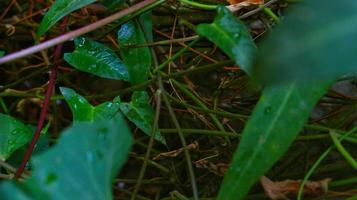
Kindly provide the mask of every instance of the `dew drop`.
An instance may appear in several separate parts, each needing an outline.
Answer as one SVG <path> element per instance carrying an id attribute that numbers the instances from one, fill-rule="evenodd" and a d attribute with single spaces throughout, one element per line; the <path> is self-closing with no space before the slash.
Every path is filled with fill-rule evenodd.
<path id="1" fill-rule="evenodd" d="M 83 47 L 86 41 L 85 42 L 85 38 L 79 38 L 78 41 L 78 45 L 79 47 Z"/>
<path id="2" fill-rule="evenodd" d="M 270 106 L 269 106 L 265 108 L 264 113 L 266 114 L 270 114 L 272 109 L 271 108 Z"/>

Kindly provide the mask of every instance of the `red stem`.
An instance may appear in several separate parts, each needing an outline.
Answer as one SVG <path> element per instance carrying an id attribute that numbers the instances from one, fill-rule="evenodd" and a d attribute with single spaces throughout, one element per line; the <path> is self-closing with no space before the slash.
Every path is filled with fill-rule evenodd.
<path id="1" fill-rule="evenodd" d="M 46 118 L 46 116 L 50 101 L 56 81 L 58 72 L 57 65 L 55 64 L 53 68 L 51 69 L 50 73 L 50 77 L 46 92 L 45 97 L 41 111 L 36 130 L 29 146 L 22 160 L 20 165 L 17 170 L 15 174 L 15 179 L 16 179 L 20 178 L 22 174 L 25 169 L 26 165 L 32 154 L 35 146 L 40 136 L 41 131 Z M 54 54 L 54 63 L 56 63 L 61 59 L 61 54 L 63 45 L 59 44 L 56 48 Z M 61 24 L 61 31 L 65 33 L 65 28 L 68 21 L 68 17 L 64 17 L 63 21 Z"/>

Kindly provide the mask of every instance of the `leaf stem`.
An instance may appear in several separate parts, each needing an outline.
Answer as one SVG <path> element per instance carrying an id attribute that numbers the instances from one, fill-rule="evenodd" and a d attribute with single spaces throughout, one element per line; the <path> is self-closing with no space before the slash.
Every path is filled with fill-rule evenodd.
<path id="1" fill-rule="evenodd" d="M 219 6 L 217 5 L 209 5 L 196 2 L 188 0 L 179 0 L 181 3 L 191 6 L 195 8 L 197 8 L 205 10 L 214 10 Z"/>
<path id="2" fill-rule="evenodd" d="M 34 134 L 30 144 L 22 160 L 20 165 L 17 170 L 14 178 L 16 179 L 20 178 L 22 174 L 25 169 L 27 163 L 31 156 L 35 146 L 40 136 L 41 131 L 44 123 L 51 98 L 56 81 L 57 77 L 58 70 L 57 65 L 53 65 L 55 66 L 51 69 L 49 82 L 48 85 L 40 115 L 39 119 L 38 120 L 37 127 Z M 56 48 L 55 50 L 54 57 L 54 62 L 56 63 L 61 58 L 61 54 L 63 45 L 59 44 Z M 66 26 L 66 25 L 68 21 L 68 17 L 65 17 L 61 25 L 61 28 L 64 33 Z"/>
<path id="3" fill-rule="evenodd" d="M 190 91 L 184 86 L 180 83 L 174 79 L 170 79 L 174 85 L 178 87 L 183 93 L 189 97 L 200 107 L 204 109 L 208 110 L 208 107 L 199 99 Z M 225 131 L 224 127 L 215 114 L 211 113 L 209 114 L 208 114 L 211 118 L 214 123 L 216 124 L 217 128 L 221 131 Z M 227 142 L 229 142 L 229 140 L 230 139 L 226 138 Z"/>
<path id="4" fill-rule="evenodd" d="M 330 135 L 334 144 L 336 148 L 342 155 L 350 165 L 352 167 L 356 170 L 357 170 L 357 163 L 356 161 L 350 154 L 343 146 L 338 138 L 338 134 L 334 133 L 335 132 L 330 132 Z"/>
<path id="5" fill-rule="evenodd" d="M 304 187 L 307 182 L 311 176 L 312 174 L 323 160 L 327 157 L 328 154 L 332 151 L 333 147 L 334 146 L 332 146 L 328 148 L 318 159 L 309 170 L 302 181 L 301 182 L 298 193 L 297 198 L 297 200 L 302 200 L 303 193 Z M 346 133 L 338 139 L 340 140 L 338 141 L 342 141 L 357 130 L 357 127 L 354 127 L 353 129 Z"/>
<path id="6" fill-rule="evenodd" d="M 154 123 L 150 137 L 146 153 L 145 155 L 143 164 L 139 173 L 139 175 L 137 181 L 135 185 L 135 188 L 131 196 L 131 200 L 135 200 L 145 174 L 146 168 L 148 164 L 148 160 L 150 159 L 150 155 L 153 145 L 155 137 L 156 131 L 157 133 L 159 119 L 161 107 L 161 91 L 159 90 L 157 90 L 156 95 L 156 112 L 155 116 Z"/>
<path id="7" fill-rule="evenodd" d="M 194 170 L 193 168 L 191 159 L 190 154 L 187 148 L 187 144 L 183 133 L 181 129 L 181 127 L 174 112 L 166 94 L 165 91 L 160 74 L 158 72 L 158 80 L 159 88 L 162 92 L 162 97 L 165 104 L 168 110 L 170 116 L 176 128 L 183 147 L 189 173 L 190 178 L 191 180 L 191 184 L 193 195 L 194 200 L 199 200 L 199 198 L 195 176 Z"/>
<path id="8" fill-rule="evenodd" d="M 171 57 L 164 62 L 158 66 L 153 70 L 153 74 L 155 74 L 160 70 L 162 69 L 174 60 L 178 58 L 180 56 L 190 48 L 198 42 L 201 38 L 202 37 L 199 37 L 197 38 L 191 42 L 185 47 L 181 49 Z"/>

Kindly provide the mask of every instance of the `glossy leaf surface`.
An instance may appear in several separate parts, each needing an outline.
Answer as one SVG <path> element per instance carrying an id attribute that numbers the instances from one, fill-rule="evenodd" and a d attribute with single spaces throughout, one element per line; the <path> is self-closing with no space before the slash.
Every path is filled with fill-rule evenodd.
<path id="1" fill-rule="evenodd" d="M 118 114 L 114 121 L 98 121 L 95 123 L 79 123 L 63 132 L 59 142 L 47 151 L 33 158 L 34 169 L 29 177 L 24 183 L 4 182 L 0 185 L 0 194 L 2 198 L 17 200 L 28 199 L 35 200 L 41 199 L 64 200 L 75 200 L 82 199 L 91 200 L 106 199 L 108 200 L 113 199 L 112 194 L 112 182 L 119 170 L 126 161 L 132 142 L 131 134 L 124 119 Z"/>
<path id="2" fill-rule="evenodd" d="M 6 160 L 13 153 L 18 149 L 22 147 L 26 144 L 31 140 L 33 134 L 32 130 L 21 122 L 12 117 L 8 115 L 2 114 L 0 112 L 0 159 L 2 160 Z"/>
<path id="3" fill-rule="evenodd" d="M 56 0 L 51 6 L 49 10 L 46 14 L 44 18 L 42 20 L 40 25 L 38 29 L 37 36 L 41 36 L 47 31 L 57 22 L 65 16 L 70 13 L 85 6 L 94 2 L 96 1 L 94 0 Z"/>
<path id="4" fill-rule="evenodd" d="M 294 83 L 283 85 L 272 85 L 264 89 L 261 97 L 245 127 L 239 146 L 234 155 L 233 160 L 221 186 L 218 199 L 223 200 L 229 199 L 242 200 L 249 191 L 250 187 L 275 164 L 285 152 L 296 137 L 309 117 L 310 113 L 321 96 L 326 92 L 333 81 L 326 82 Z"/>
<path id="5" fill-rule="evenodd" d="M 132 20 L 127 23 L 123 24 L 118 32 L 118 39 L 120 46 L 120 50 L 122 57 L 123 61 L 128 69 L 130 76 L 130 82 L 135 85 L 144 82 L 148 79 L 150 68 L 152 63 L 151 54 L 149 47 L 128 47 L 128 45 L 141 45 L 147 43 L 146 35 L 147 33 L 148 40 L 152 38 L 151 15 L 151 11 L 142 15 L 137 19 Z"/>
<path id="6" fill-rule="evenodd" d="M 105 78 L 119 80 L 129 80 L 129 74 L 126 68 L 122 62 L 113 50 L 102 44 L 83 37 L 78 37 L 80 38 L 75 39 L 75 44 L 76 48 L 74 52 L 65 54 L 64 59 L 71 65 L 78 70 L 90 73 L 100 77 Z"/>
<path id="7" fill-rule="evenodd" d="M 244 23 L 239 20 L 225 7 L 222 6 L 217 8 L 217 15 L 215 18 L 213 23 L 209 24 L 199 24 L 196 30 L 198 34 L 205 37 L 222 49 L 227 55 L 247 73 L 250 74 L 253 63 L 256 53 L 256 47 L 251 37 L 249 32 Z"/>
<path id="8" fill-rule="evenodd" d="M 121 103 L 120 108 L 120 109 L 128 119 L 132 122 L 140 129 L 148 135 L 150 136 L 152 131 L 152 126 L 154 122 L 155 112 L 151 106 L 149 102 L 149 98 L 148 94 L 144 91 L 137 91 L 133 93 L 132 97 L 131 102 L 127 103 Z M 159 132 L 155 132 L 155 139 L 165 144 L 165 140 Z"/>
<path id="9" fill-rule="evenodd" d="M 259 80 L 263 82 L 274 81 L 276 82 L 284 80 L 299 79 L 305 80 L 328 79 L 348 73 L 357 73 L 357 60 L 356 62 L 357 42 L 357 12 L 357 1 L 346 0 L 342 0 L 335 4 L 326 4 L 326 1 L 320 0 L 315 0 L 311 1 L 303 1 L 291 8 L 284 20 L 282 25 L 274 28 L 272 32 L 261 45 L 261 50 L 255 66 L 253 75 Z M 336 10 L 343 10 L 343 12 L 336 12 Z M 320 5 L 324 5 L 322 9 Z"/>
<path id="10" fill-rule="evenodd" d="M 117 113 L 118 115 L 120 104 L 120 100 L 116 99 L 112 102 L 106 102 L 95 107 L 93 106 L 83 97 L 70 88 L 66 88 L 62 87 L 61 89 L 60 87 L 61 92 L 69 106 L 73 114 L 73 121 L 76 122 L 84 122 L 88 121 L 91 122 L 100 119 L 107 120 L 113 118 Z"/>

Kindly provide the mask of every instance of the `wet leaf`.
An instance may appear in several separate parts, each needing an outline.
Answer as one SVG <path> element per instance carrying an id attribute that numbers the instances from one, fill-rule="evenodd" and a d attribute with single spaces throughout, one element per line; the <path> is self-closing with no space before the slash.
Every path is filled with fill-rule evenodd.
<path id="1" fill-rule="evenodd" d="M 77 93 L 73 90 L 69 88 L 61 87 L 60 89 L 73 114 L 73 121 L 76 122 L 85 122 L 87 121 L 92 122 L 96 120 L 101 119 L 105 120 L 113 118 L 114 116 L 118 114 L 120 105 L 120 101 L 117 97 L 113 102 L 106 102 L 95 107 L 90 104 L 86 99 Z"/>
<path id="2" fill-rule="evenodd" d="M 240 143 L 233 157 L 233 160 L 221 186 L 218 200 L 229 199 L 242 200 L 248 192 L 251 186 L 274 165 L 285 152 L 296 137 L 308 118 L 310 113 L 319 99 L 327 90 L 334 81 L 322 82 L 317 81 L 315 82 L 307 82 L 301 83 L 296 82 L 284 85 L 276 85 L 268 86 L 264 89 L 261 97 L 245 127 Z"/>
<path id="3" fill-rule="evenodd" d="M 0 112 L 0 158 L 1 160 L 5 160 L 10 157 L 12 153 L 13 153 L 18 149 L 22 147 L 26 144 L 31 140 L 33 134 L 32 130 L 21 122 L 12 117 L 8 115 L 2 114 Z"/>
<path id="4" fill-rule="evenodd" d="M 132 122 L 141 130 L 145 133 L 150 136 L 153 128 L 152 126 L 154 122 L 155 112 L 151 106 L 149 102 L 149 98 L 148 94 L 144 91 L 137 91 L 133 93 L 132 97 L 131 102 L 127 103 L 124 103 L 124 102 L 120 104 L 120 109 L 128 119 Z M 155 135 L 155 139 L 165 144 L 166 143 L 160 132 L 156 132 Z"/>
<path id="5" fill-rule="evenodd" d="M 217 8 L 217 15 L 215 18 L 213 23 L 209 24 L 199 24 L 196 30 L 198 34 L 205 37 L 222 49 L 225 53 L 243 69 L 246 73 L 250 74 L 252 66 L 255 56 L 257 50 L 255 45 L 246 26 L 242 22 L 232 15 L 232 13 L 226 8 L 222 6 Z"/>
<path id="6" fill-rule="evenodd" d="M 122 57 L 123 61 L 128 69 L 130 76 L 130 81 L 133 85 L 138 84 L 147 81 L 149 75 L 150 69 L 152 63 L 151 54 L 149 47 L 128 47 L 128 45 L 142 45 L 147 43 L 147 39 L 150 40 L 152 36 L 152 32 L 151 11 L 142 15 L 137 19 L 131 20 L 130 22 L 123 24 L 118 32 L 118 39 L 120 46 L 120 50 Z M 147 37 L 151 37 L 146 39 L 146 33 Z M 145 31 L 142 29 L 146 29 Z"/>
<path id="7" fill-rule="evenodd" d="M 276 27 L 261 45 L 260 52 L 253 73 L 254 77 L 262 82 L 274 81 L 272 82 L 287 81 L 294 79 L 307 80 L 328 79 L 350 73 L 357 73 L 357 63 L 356 58 L 357 44 L 357 25 L 357 15 L 356 11 L 357 7 L 357 1 L 342 0 L 335 4 L 328 4 L 323 0 L 315 0 L 313 1 L 303 1 L 293 7 L 287 14 L 281 26 Z M 336 10 L 343 10 L 343 12 L 336 12 Z M 324 4 L 323 8 L 320 7 Z"/>
<path id="8" fill-rule="evenodd" d="M 51 6 L 48 12 L 47 12 L 45 16 L 42 20 L 37 32 L 37 37 L 41 36 L 47 31 L 57 22 L 65 16 L 70 13 L 85 6 L 94 2 L 96 1 L 94 0 L 56 0 Z"/>
<path id="9" fill-rule="evenodd" d="M 132 144 L 132 139 L 130 131 L 124 119 L 118 114 L 115 120 L 99 121 L 92 123 L 77 123 L 62 133 L 59 142 L 46 152 L 36 156 L 32 159 L 34 167 L 30 177 L 24 182 L 17 182 L 9 181 L 3 182 L 0 186 L 0 193 L 2 198 L 17 200 L 27 199 L 36 200 L 34 199 L 70 200 L 87 199 L 85 200 L 113 199 L 112 194 L 112 181 L 122 166 L 126 162 L 129 151 Z"/>
<path id="10" fill-rule="evenodd" d="M 102 44 L 83 37 L 78 37 L 80 38 L 75 39 L 75 44 L 76 48 L 74 52 L 65 54 L 64 59 L 71 65 L 78 70 L 90 73 L 100 77 L 105 78 L 119 80 L 129 80 L 129 76 L 128 72 L 126 68 L 122 62 L 118 57 L 113 50 Z"/>

